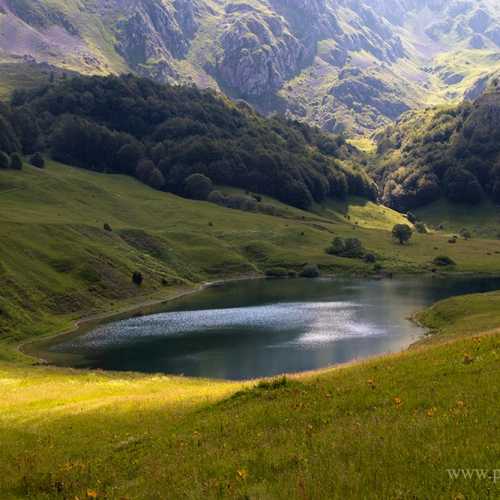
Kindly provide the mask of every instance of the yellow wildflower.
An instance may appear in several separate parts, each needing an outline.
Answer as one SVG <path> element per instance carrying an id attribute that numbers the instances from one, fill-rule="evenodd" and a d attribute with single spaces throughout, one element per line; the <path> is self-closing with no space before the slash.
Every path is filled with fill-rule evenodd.
<path id="1" fill-rule="evenodd" d="M 245 480 L 248 476 L 248 471 L 245 469 L 239 469 L 237 472 L 238 477 L 243 480 Z"/>

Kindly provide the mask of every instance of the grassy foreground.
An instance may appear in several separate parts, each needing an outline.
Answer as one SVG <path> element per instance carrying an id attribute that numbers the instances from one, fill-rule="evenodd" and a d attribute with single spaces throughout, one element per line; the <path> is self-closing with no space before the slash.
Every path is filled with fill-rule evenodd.
<path id="1" fill-rule="evenodd" d="M 494 483 L 493 470 L 500 468 L 500 450 L 498 414 L 500 362 L 500 292 L 448 300 L 431 308 L 419 318 L 436 329 L 433 338 L 460 337 L 452 342 L 431 342 L 404 353 L 319 373 L 259 383 L 233 383 L 129 374 L 116 374 L 0 364 L 0 431 L 2 446 L 0 457 L 0 497 L 5 498 L 284 498 L 300 499 L 367 498 L 499 498 L 500 480 Z M 449 469 L 482 469 L 485 476 L 451 478 Z M 482 329 L 490 334 L 478 336 Z"/>
<path id="2" fill-rule="evenodd" d="M 187 200 L 151 189 L 127 177 L 94 173 L 49 162 L 48 168 L 42 171 L 25 165 L 23 171 L 0 171 L 0 277 L 3 285 L 0 297 L 0 360 L 22 359 L 13 348 L 21 341 L 68 328 L 81 317 L 122 310 L 139 303 L 164 299 L 193 288 L 203 282 L 245 275 L 256 275 L 276 266 L 299 272 L 305 263 L 317 263 L 325 273 L 374 273 L 374 266 L 363 261 L 329 256 L 324 251 L 335 236 L 360 238 L 367 250 L 376 254 L 378 263 L 388 272 L 429 272 L 433 267 L 432 260 L 438 255 L 449 255 L 458 265 L 451 270 L 461 272 L 492 273 L 500 270 L 500 240 L 476 238 L 450 245 L 448 231 L 415 236 L 409 245 L 401 246 L 392 241 L 390 232 L 394 224 L 406 221 L 401 214 L 375 204 L 353 200 L 346 204 L 336 202 L 316 209 L 314 213 L 287 208 L 268 198 L 266 203 L 275 203 L 282 216 L 272 216 L 227 209 L 212 204 Z M 137 269 L 146 277 L 141 288 L 132 284 L 131 275 Z M 495 218 L 495 207 L 490 207 L 491 221 Z M 104 223 L 110 224 L 112 232 L 104 230 Z"/>

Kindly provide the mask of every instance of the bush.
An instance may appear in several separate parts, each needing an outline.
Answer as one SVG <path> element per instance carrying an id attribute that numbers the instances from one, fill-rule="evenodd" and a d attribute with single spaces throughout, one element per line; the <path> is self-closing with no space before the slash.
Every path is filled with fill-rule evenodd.
<path id="1" fill-rule="evenodd" d="M 393 238 L 399 241 L 400 244 L 402 245 L 410 240 L 412 236 L 412 232 L 411 227 L 405 224 L 398 224 L 393 227 L 392 234 Z"/>
<path id="2" fill-rule="evenodd" d="M 10 168 L 16 170 L 21 170 L 23 166 L 23 163 L 21 158 L 19 154 L 17 153 L 12 153 L 10 157 Z"/>
<path id="3" fill-rule="evenodd" d="M 212 190 L 208 196 L 207 201 L 219 205 L 224 205 L 225 203 L 225 197 L 220 191 L 216 190 L 213 191 Z"/>
<path id="4" fill-rule="evenodd" d="M 273 268 L 266 270 L 266 276 L 270 278 L 284 278 L 289 276 L 289 272 L 285 269 L 280 267 L 275 267 L 277 268 Z"/>
<path id="5" fill-rule="evenodd" d="M 45 167 L 45 161 L 42 155 L 38 152 L 31 156 L 30 161 L 31 165 L 37 168 L 42 169 Z"/>
<path id="6" fill-rule="evenodd" d="M 427 234 L 428 232 L 427 228 L 425 224 L 421 222 L 416 222 L 415 224 L 415 228 L 418 234 Z"/>
<path id="7" fill-rule="evenodd" d="M 331 246 L 327 248 L 326 252 L 331 255 L 342 256 L 345 250 L 345 244 L 343 239 L 339 237 L 336 237 L 332 242 Z"/>
<path id="8" fill-rule="evenodd" d="M 317 265 L 313 264 L 307 264 L 303 269 L 300 274 L 301 277 L 308 278 L 318 278 L 321 274 L 319 269 Z"/>
<path id="9" fill-rule="evenodd" d="M 144 278 L 141 272 L 137 271 L 135 271 L 132 276 L 132 282 L 138 286 L 140 286 L 143 282 Z"/>
<path id="10" fill-rule="evenodd" d="M 345 240 L 339 237 L 337 237 L 332 241 L 332 245 L 325 251 L 329 254 L 347 258 L 362 258 L 365 252 L 362 244 L 360 240 L 356 238 L 348 238 Z"/>
<path id="11" fill-rule="evenodd" d="M 442 255 L 437 257 L 433 260 L 433 264 L 443 267 L 448 266 L 453 266 L 457 264 L 450 257 Z"/>
<path id="12" fill-rule="evenodd" d="M 375 263 L 376 261 L 376 256 L 372 253 L 367 253 L 364 257 L 365 262 L 370 263 Z"/>
<path id="13" fill-rule="evenodd" d="M 1 151 L 0 152 L 0 169 L 8 169 L 10 165 L 10 161 L 9 156 L 5 153 Z"/>
<path id="14" fill-rule="evenodd" d="M 472 237 L 472 235 L 470 231 L 464 228 L 460 230 L 460 236 L 466 240 L 470 240 Z"/>
<path id="15" fill-rule="evenodd" d="M 210 178 L 204 175 L 199 173 L 195 173 L 186 178 L 184 185 L 184 189 L 186 194 L 189 198 L 200 200 L 207 200 L 210 194 L 213 190 L 213 184 Z"/>
<path id="16" fill-rule="evenodd" d="M 363 246 L 360 240 L 356 238 L 349 238 L 345 240 L 345 248 L 343 256 L 349 258 L 362 258 L 364 254 Z"/>

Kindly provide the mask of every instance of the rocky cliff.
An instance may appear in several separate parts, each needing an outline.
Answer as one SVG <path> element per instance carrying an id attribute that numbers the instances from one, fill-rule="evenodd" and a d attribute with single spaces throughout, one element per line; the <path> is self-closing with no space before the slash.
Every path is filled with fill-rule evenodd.
<path id="1" fill-rule="evenodd" d="M 221 90 L 234 97 L 243 98 L 264 111 L 278 111 L 334 131 L 346 129 L 355 133 L 362 133 L 388 123 L 410 108 L 426 103 L 431 95 L 433 102 L 459 100 L 469 91 L 472 96 L 500 65 L 500 0 L 216 0 L 69 0 L 62 2 L 43 0 L 0 0 L 0 61 L 12 61 L 26 56 L 64 68 L 85 73 L 117 73 L 130 71 L 162 81 L 192 82 Z"/>

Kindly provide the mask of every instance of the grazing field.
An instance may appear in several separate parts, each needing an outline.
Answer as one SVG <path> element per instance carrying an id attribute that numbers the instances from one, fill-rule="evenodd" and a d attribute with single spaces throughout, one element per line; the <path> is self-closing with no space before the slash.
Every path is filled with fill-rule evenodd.
<path id="1" fill-rule="evenodd" d="M 333 203 L 310 212 L 288 208 L 268 198 L 263 201 L 275 204 L 281 215 L 273 216 L 228 209 L 208 203 L 188 200 L 153 190 L 127 177 L 94 173 L 49 162 L 48 168 L 41 170 L 25 165 L 23 171 L 0 171 L 0 276 L 4 285 L 0 300 L 0 359 L 23 358 L 13 347 L 22 340 L 65 329 L 80 317 L 118 311 L 146 302 L 161 300 L 192 289 L 204 282 L 240 276 L 259 275 L 274 267 L 299 272 L 306 263 L 317 263 L 324 273 L 429 272 L 437 267 L 431 262 L 437 255 L 448 255 L 457 266 L 438 268 L 444 272 L 494 273 L 500 271 L 500 240 L 474 238 L 468 241 L 461 239 L 450 245 L 447 231 L 414 236 L 409 244 L 402 246 L 394 242 L 390 232 L 394 224 L 407 221 L 402 215 L 373 203 L 351 200 L 349 204 Z M 325 251 L 335 236 L 360 239 L 367 251 L 375 254 L 377 263 L 328 255 Z M 140 271 L 145 279 L 140 287 L 132 283 L 132 273 Z"/>
<path id="2" fill-rule="evenodd" d="M 496 334 L 500 324 L 500 292 L 448 300 L 433 307 L 419 318 L 434 328 L 434 340 L 407 352 L 333 370 L 257 383 L 231 383 L 170 377 L 78 371 L 0 363 L 0 430 L 2 438 L 0 493 L 1 498 L 165 498 L 251 498 L 498 498 L 500 483 L 493 481 L 500 451 L 498 414 L 500 337 Z M 481 475 L 463 476 L 459 469 L 481 469 Z M 447 341 L 452 333 L 454 342 L 435 342 L 442 336 Z"/>

